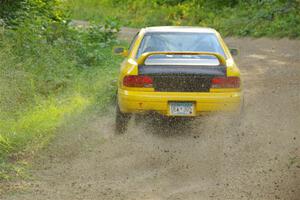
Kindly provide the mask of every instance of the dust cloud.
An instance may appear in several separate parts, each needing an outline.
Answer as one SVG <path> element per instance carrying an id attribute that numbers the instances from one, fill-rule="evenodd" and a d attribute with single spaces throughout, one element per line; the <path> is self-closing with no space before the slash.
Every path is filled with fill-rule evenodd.
<path id="1" fill-rule="evenodd" d="M 147 199 L 152 200 L 173 199 L 225 199 L 232 200 L 253 199 L 257 200 L 274 199 L 280 199 L 299 200 L 300 196 L 300 140 L 299 136 L 300 124 L 300 42 L 291 40 L 247 39 L 227 38 L 229 46 L 238 47 L 241 53 L 236 59 L 242 73 L 245 101 L 244 113 L 238 118 L 219 113 L 201 117 L 194 120 L 167 120 L 160 117 L 144 117 L 138 116 L 131 120 L 127 133 L 123 135 L 114 135 L 114 109 L 106 116 L 89 118 L 82 122 L 81 127 L 61 134 L 38 159 L 32 172 L 33 178 L 25 183 L 25 192 L 10 195 L 3 198 L 8 200 L 57 199 L 71 200 L 78 199 Z"/>

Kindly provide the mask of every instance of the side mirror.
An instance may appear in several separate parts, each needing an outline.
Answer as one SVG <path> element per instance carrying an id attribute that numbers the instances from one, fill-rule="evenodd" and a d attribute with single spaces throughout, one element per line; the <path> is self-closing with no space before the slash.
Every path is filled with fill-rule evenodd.
<path id="1" fill-rule="evenodd" d="M 234 48 L 232 48 L 231 47 L 230 52 L 232 56 L 237 56 L 239 53 L 238 49 Z"/>
<path id="2" fill-rule="evenodd" d="M 125 57 L 128 56 L 128 51 L 123 47 L 115 47 L 113 50 L 114 54 L 119 55 L 121 55 Z"/>

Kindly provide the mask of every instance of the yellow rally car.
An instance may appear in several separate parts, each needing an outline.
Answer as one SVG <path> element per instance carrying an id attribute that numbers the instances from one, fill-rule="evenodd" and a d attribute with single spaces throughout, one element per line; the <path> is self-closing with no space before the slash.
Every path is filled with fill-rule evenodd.
<path id="1" fill-rule="evenodd" d="M 148 27 L 140 30 L 133 40 L 129 49 L 119 48 L 115 48 L 114 52 L 126 57 L 121 66 L 118 84 L 116 118 L 116 132 L 123 133 L 126 129 L 129 120 L 132 114 L 153 111 L 166 116 L 194 117 L 204 113 L 216 111 L 228 111 L 239 110 L 242 98 L 241 88 L 240 73 L 231 55 L 237 54 L 237 50 L 233 49 L 229 50 L 220 35 L 216 30 L 208 28 L 186 27 Z"/>

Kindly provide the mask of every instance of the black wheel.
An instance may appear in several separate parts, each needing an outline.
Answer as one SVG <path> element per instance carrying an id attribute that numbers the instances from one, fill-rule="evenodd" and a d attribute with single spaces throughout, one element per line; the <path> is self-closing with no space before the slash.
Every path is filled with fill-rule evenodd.
<path id="1" fill-rule="evenodd" d="M 125 133 L 127 129 L 128 123 L 131 117 L 131 114 L 122 113 L 120 110 L 119 106 L 117 104 L 116 109 L 116 113 L 115 130 L 116 134 L 121 134 Z"/>

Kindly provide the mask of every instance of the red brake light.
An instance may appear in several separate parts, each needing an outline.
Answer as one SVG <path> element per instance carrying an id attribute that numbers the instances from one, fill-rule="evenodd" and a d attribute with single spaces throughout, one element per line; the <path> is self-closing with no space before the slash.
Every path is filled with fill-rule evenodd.
<path id="1" fill-rule="evenodd" d="M 123 80 L 123 85 L 127 87 L 145 87 L 150 88 L 148 87 L 153 87 L 153 79 L 151 77 L 147 76 L 131 75 L 127 75 L 129 76 L 125 76 Z"/>
<path id="2" fill-rule="evenodd" d="M 211 80 L 211 88 L 239 88 L 240 86 L 240 78 L 238 77 L 216 77 Z"/>

